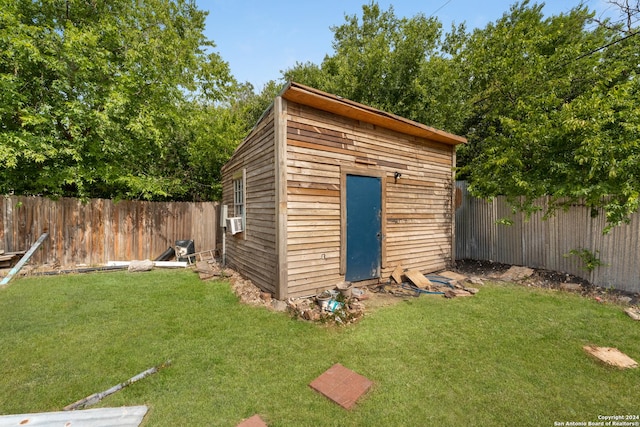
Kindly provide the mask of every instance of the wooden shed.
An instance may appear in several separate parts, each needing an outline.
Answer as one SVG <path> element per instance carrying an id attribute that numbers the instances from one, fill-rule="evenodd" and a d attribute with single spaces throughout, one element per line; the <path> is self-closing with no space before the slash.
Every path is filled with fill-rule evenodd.
<path id="1" fill-rule="evenodd" d="M 278 299 L 314 295 L 343 281 L 364 284 L 386 281 L 397 265 L 427 273 L 447 268 L 452 264 L 454 255 L 454 186 L 455 145 L 466 142 L 464 138 L 296 83 L 290 82 L 282 91 L 223 168 L 223 205 L 227 205 L 228 217 L 234 217 L 226 231 L 226 264 Z"/>

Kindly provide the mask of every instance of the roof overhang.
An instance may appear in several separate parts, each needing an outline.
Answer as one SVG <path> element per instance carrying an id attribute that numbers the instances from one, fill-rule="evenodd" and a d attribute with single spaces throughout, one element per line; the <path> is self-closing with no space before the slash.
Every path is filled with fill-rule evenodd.
<path id="1" fill-rule="evenodd" d="M 410 135 L 450 145 L 456 145 L 468 142 L 466 138 L 430 127 L 420 123 L 355 102 L 294 82 L 289 82 L 282 91 L 280 96 L 287 100 L 339 115 Z"/>

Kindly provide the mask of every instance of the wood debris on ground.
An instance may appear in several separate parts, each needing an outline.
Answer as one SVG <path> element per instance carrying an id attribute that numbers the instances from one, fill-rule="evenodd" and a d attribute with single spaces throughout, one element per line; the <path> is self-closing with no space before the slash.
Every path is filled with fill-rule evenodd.
<path id="1" fill-rule="evenodd" d="M 478 286 L 483 284 L 483 280 L 479 278 L 472 278 L 456 272 L 448 270 L 432 274 L 425 275 L 417 270 L 411 270 L 403 271 L 401 265 L 397 265 L 391 276 L 393 281 L 375 286 L 375 292 L 380 293 L 385 293 L 401 297 L 414 297 L 423 294 L 431 294 L 442 295 L 447 298 L 470 296 L 477 294 L 479 289 L 470 285 Z M 406 281 L 401 280 L 401 277 L 405 277 Z"/>
<path id="2" fill-rule="evenodd" d="M 421 289 L 431 290 L 433 286 L 431 282 L 424 274 L 417 270 L 408 270 L 404 272 L 404 273 L 408 280 L 412 282 L 416 286 Z"/>
<path id="3" fill-rule="evenodd" d="M 444 291 L 444 296 L 447 298 L 464 297 L 469 296 L 473 296 L 474 294 L 466 290 L 460 289 L 448 289 Z"/>
<path id="4" fill-rule="evenodd" d="M 397 284 L 401 284 L 402 282 L 402 277 L 404 270 L 402 266 L 402 264 L 398 264 L 394 270 L 391 275 L 391 277 Z"/>
<path id="5" fill-rule="evenodd" d="M 13 267 L 9 272 L 0 282 L 0 286 L 7 285 L 12 278 L 19 272 L 24 265 L 28 262 L 30 258 L 41 245 L 48 237 L 48 233 L 44 231 L 38 239 Z"/>
<path id="6" fill-rule="evenodd" d="M 112 387 L 102 392 L 96 393 L 86 397 L 66 406 L 62 409 L 65 411 L 71 411 L 84 408 L 88 406 L 91 406 L 99 402 L 106 397 L 121 390 L 122 389 L 138 381 L 158 372 L 162 369 L 171 365 L 171 361 L 167 361 L 159 365 L 148 369 L 123 382 Z"/>
<path id="7" fill-rule="evenodd" d="M 27 251 L 15 252 L 4 252 L 4 250 L 0 250 L 0 268 L 9 268 L 13 267 L 26 252 Z"/>
<path id="8" fill-rule="evenodd" d="M 629 307 L 624 310 L 626 314 L 634 320 L 640 321 L 640 308 L 636 307 Z"/>
<path id="9" fill-rule="evenodd" d="M 624 369 L 629 368 L 637 368 L 638 364 L 637 362 L 616 348 L 602 347 L 588 345 L 583 347 L 586 352 L 608 365 Z"/>
<path id="10" fill-rule="evenodd" d="M 223 270 L 221 266 L 214 260 L 203 260 L 195 262 L 195 270 L 199 275 L 200 279 L 207 280 L 222 276 L 224 275 Z"/>
<path id="11" fill-rule="evenodd" d="M 253 306 L 261 306 L 273 311 L 288 312 L 294 317 L 313 322 L 333 322 L 341 324 L 353 323 L 364 315 L 365 307 L 362 301 L 369 298 L 368 292 L 363 288 L 351 288 L 353 295 L 349 297 L 342 296 L 340 303 L 335 305 L 340 310 L 323 310 L 314 297 L 289 299 L 282 301 L 274 298 L 272 293 L 263 290 L 253 284 L 251 280 L 245 278 L 233 270 L 229 269 L 223 269 L 214 261 L 197 261 L 194 271 L 199 273 L 200 277 L 204 280 L 215 277 L 223 277 L 228 279 L 235 295 L 239 298 L 241 303 Z M 345 283 L 338 283 L 336 288 L 340 285 Z M 336 291 L 336 297 L 340 293 Z"/>
<path id="12" fill-rule="evenodd" d="M 357 287 L 349 285 L 352 295 L 348 296 L 340 295 L 339 288 L 347 285 L 342 282 L 336 284 L 335 289 L 334 303 L 327 309 L 314 297 L 289 298 L 285 301 L 276 300 L 271 293 L 261 289 L 232 269 L 224 269 L 214 260 L 196 262 L 194 268 L 202 280 L 207 280 L 218 277 L 228 279 L 233 291 L 243 304 L 255 306 L 261 306 L 274 311 L 289 312 L 293 317 L 312 322 L 347 324 L 355 322 L 363 316 L 368 305 L 376 306 L 379 295 L 400 296 L 405 297 L 416 296 L 416 290 L 425 293 L 439 294 L 450 298 L 475 295 L 478 291 L 478 287 L 467 287 L 471 284 L 482 285 L 482 280 L 473 280 L 454 272 L 449 271 L 427 276 L 415 270 L 404 271 L 400 265 L 394 271 L 395 280 L 401 281 L 394 284 L 391 279 L 388 283 Z M 412 278 L 423 287 L 419 289 L 416 284 L 403 281 L 403 277 Z M 433 276 L 433 280 L 428 279 Z"/>

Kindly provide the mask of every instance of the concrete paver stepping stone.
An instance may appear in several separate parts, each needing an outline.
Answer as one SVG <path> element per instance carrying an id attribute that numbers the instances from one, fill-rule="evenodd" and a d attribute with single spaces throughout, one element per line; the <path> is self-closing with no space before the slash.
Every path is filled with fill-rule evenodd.
<path id="1" fill-rule="evenodd" d="M 359 398 L 366 393 L 373 384 L 369 379 L 352 371 L 338 363 L 330 368 L 310 383 L 310 387 L 327 397 L 346 409 L 351 409 Z"/>

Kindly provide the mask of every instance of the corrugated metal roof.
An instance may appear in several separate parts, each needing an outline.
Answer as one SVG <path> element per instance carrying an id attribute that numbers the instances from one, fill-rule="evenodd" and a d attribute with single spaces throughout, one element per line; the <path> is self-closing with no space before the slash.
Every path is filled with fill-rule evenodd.
<path id="1" fill-rule="evenodd" d="M 135 427 L 139 426 L 148 410 L 147 406 L 131 406 L 129 407 L 88 409 L 86 410 L 51 412 L 0 416 L 0 427 L 103 427 Z"/>

